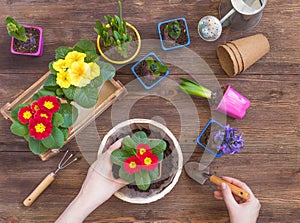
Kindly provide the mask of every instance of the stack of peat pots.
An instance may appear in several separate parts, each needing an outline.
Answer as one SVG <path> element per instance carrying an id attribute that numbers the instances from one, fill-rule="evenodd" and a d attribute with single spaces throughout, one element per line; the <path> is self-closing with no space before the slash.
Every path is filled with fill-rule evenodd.
<path id="1" fill-rule="evenodd" d="M 221 66 L 228 76 L 235 76 L 240 73 L 244 71 L 252 65 L 267 53 L 269 53 L 270 47 L 268 40 L 265 36 L 261 34 L 251 36 L 244 38 L 238 39 L 227 43 L 223 45 L 218 46 L 217 50 L 217 54 Z"/>

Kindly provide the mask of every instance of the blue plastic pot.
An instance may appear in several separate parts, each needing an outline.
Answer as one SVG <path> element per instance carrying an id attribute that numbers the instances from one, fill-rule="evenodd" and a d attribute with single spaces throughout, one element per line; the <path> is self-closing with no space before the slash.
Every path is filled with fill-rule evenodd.
<path id="1" fill-rule="evenodd" d="M 139 64 L 149 56 L 152 56 L 155 60 L 159 61 L 162 65 L 164 65 L 160 59 L 157 56 L 154 52 L 150 52 L 131 67 L 131 69 L 133 73 L 142 85 L 144 88 L 148 90 L 152 88 L 165 78 L 168 76 L 169 72 L 170 71 L 166 71 L 164 75 L 162 76 L 156 77 L 156 80 L 152 82 L 149 80 L 152 83 L 145 83 L 144 80 L 146 80 L 147 77 L 146 76 L 142 77 L 138 76 L 140 75 L 135 72 L 135 67 Z"/>
<path id="2" fill-rule="evenodd" d="M 177 19 L 173 19 L 165 21 L 158 23 L 158 32 L 161 44 L 163 50 L 172 50 L 184 47 L 190 45 L 190 35 L 188 30 L 188 26 L 185 18 L 175 18 Z M 166 24 L 175 21 L 182 20 L 184 22 L 186 30 L 186 34 L 188 39 L 187 43 L 186 43 L 182 45 L 176 45 L 171 47 L 165 46 L 167 45 L 163 42 L 167 40 L 163 40 L 163 34 L 160 29 L 161 25 Z"/>
<path id="3" fill-rule="evenodd" d="M 222 128 L 226 127 L 225 126 L 213 119 L 210 119 L 207 123 L 206 125 L 200 134 L 197 138 L 197 144 L 201 146 L 201 147 L 217 157 L 221 157 L 222 155 L 222 153 L 221 153 L 216 150 L 216 148 L 210 148 L 203 144 L 202 144 L 200 140 L 202 136 L 206 131 L 211 124 L 214 123 L 218 125 Z"/>

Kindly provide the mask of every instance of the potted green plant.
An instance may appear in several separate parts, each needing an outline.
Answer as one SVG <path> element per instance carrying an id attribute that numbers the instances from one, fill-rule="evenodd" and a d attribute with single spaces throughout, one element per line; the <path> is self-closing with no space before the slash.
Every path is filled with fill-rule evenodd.
<path id="1" fill-rule="evenodd" d="M 167 146 L 166 142 L 163 140 L 149 140 L 147 134 L 143 131 L 138 131 L 133 134 L 132 137 L 128 136 L 124 137 L 122 143 L 122 148 L 114 151 L 111 155 L 111 161 L 120 168 L 116 175 L 120 177 L 126 181 L 130 183 L 135 183 L 140 190 L 145 191 L 149 189 L 152 181 L 156 181 L 159 177 L 161 175 L 159 167 L 163 159 L 164 152 Z"/>
<path id="2" fill-rule="evenodd" d="M 152 120 L 146 119 L 131 119 L 120 123 L 110 130 L 104 137 L 99 148 L 98 157 L 116 141 L 122 138 L 122 146 L 111 154 L 111 159 L 113 163 L 113 175 L 116 179 L 120 177 L 130 184 L 115 193 L 115 196 L 127 202 L 140 204 L 153 202 L 163 197 L 170 192 L 177 182 L 181 173 L 183 165 L 183 158 L 181 149 L 178 142 L 175 137 L 168 128 L 161 124 Z"/>
<path id="3" fill-rule="evenodd" d="M 20 55 L 35 56 L 41 56 L 43 52 L 43 31 L 41 27 L 35 26 L 21 26 L 17 21 L 10 17 L 6 17 L 6 27 L 9 35 L 12 37 L 10 49 L 11 53 Z"/>
<path id="4" fill-rule="evenodd" d="M 131 69 L 133 73 L 137 78 L 144 88 L 148 90 L 152 88 L 169 75 L 169 70 L 168 66 L 164 65 L 163 63 L 157 56 L 154 52 L 150 52 L 136 63 L 133 65 Z"/>
<path id="5" fill-rule="evenodd" d="M 200 134 L 197 139 L 197 143 L 203 148 L 211 153 L 217 157 L 221 157 L 222 155 L 233 154 L 239 153 L 244 147 L 244 141 L 242 138 L 242 133 L 238 133 L 238 128 L 232 128 L 228 125 L 223 125 L 214 119 L 210 119 Z"/>
<path id="6" fill-rule="evenodd" d="M 209 100 L 213 110 L 217 110 L 226 114 L 231 117 L 241 119 L 245 116 L 246 112 L 250 105 L 250 100 L 245 97 L 238 92 L 229 85 L 222 89 L 224 91 L 218 91 L 214 92 L 195 82 L 185 78 L 181 78 L 182 82 L 178 86 L 186 93 L 192 95 L 199 96 L 205 98 Z"/>
<path id="7" fill-rule="evenodd" d="M 180 48 L 185 46 L 189 46 L 190 44 L 190 37 L 188 29 L 188 26 L 185 18 L 175 18 L 177 19 L 173 19 L 158 23 L 158 32 L 161 44 L 163 50 L 171 50 Z"/>
<path id="8" fill-rule="evenodd" d="M 128 23 L 123 19 L 122 10 L 122 4 L 120 0 L 118 0 L 119 7 L 120 11 L 120 15 L 113 16 L 109 15 L 104 16 L 106 23 L 103 23 L 98 20 L 96 22 L 96 26 L 94 30 L 98 35 L 97 42 L 97 46 L 100 53 L 106 60 L 112 63 L 117 64 L 124 64 L 129 62 L 135 58 L 140 51 L 141 43 L 141 39 L 139 33 L 135 27 Z"/>
<path id="9" fill-rule="evenodd" d="M 78 113 L 77 109 L 71 104 L 66 102 L 62 104 L 59 99 L 54 96 L 48 95 L 46 96 L 42 96 L 33 101 L 29 104 L 21 104 L 11 111 L 11 115 L 14 121 L 10 128 L 13 134 L 24 137 L 24 138 L 29 144 L 30 150 L 35 154 L 42 154 L 48 149 L 57 149 L 63 146 L 69 135 L 69 129 L 77 119 Z"/>
<path id="10" fill-rule="evenodd" d="M 115 74 L 115 68 L 110 64 L 99 60 L 99 56 L 96 51 L 96 48 L 92 42 L 88 40 L 81 40 L 72 47 L 62 46 L 56 49 L 56 53 L 55 60 L 49 63 L 50 74 L 45 81 L 42 91 L 46 91 L 50 94 L 66 100 L 69 102 L 75 102 L 82 107 L 87 108 L 91 108 L 97 103 L 100 86 L 107 80 L 111 79 Z M 36 97 L 40 97 L 40 90 L 36 96 Z"/>

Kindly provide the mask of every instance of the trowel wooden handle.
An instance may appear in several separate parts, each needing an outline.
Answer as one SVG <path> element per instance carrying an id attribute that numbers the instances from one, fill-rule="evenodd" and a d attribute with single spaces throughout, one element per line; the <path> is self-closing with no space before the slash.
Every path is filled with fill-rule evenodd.
<path id="1" fill-rule="evenodd" d="M 43 180 L 34 190 L 23 202 L 24 205 L 27 206 L 31 206 L 32 204 L 46 188 L 54 181 L 55 177 L 54 178 L 55 174 L 52 172 L 46 176 Z"/>
<path id="2" fill-rule="evenodd" d="M 237 195 L 237 196 L 246 200 L 248 200 L 250 198 L 250 194 L 244 190 L 224 180 L 214 175 L 211 175 L 209 179 L 211 179 L 209 180 L 219 186 L 221 186 L 222 182 L 226 183 L 230 188 L 233 194 Z"/>

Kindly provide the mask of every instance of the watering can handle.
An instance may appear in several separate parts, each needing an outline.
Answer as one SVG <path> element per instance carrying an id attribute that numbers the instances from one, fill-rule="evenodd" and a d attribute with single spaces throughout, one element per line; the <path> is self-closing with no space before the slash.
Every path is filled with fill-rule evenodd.
<path id="1" fill-rule="evenodd" d="M 218 177 L 214 175 L 211 175 L 209 179 L 210 179 L 211 182 L 217 184 L 215 185 L 221 186 L 221 185 L 223 182 L 227 184 L 230 188 L 233 194 L 237 195 L 237 196 L 246 200 L 248 200 L 250 198 L 250 194 L 244 190 L 226 181 L 225 181 Z"/>
<path id="2" fill-rule="evenodd" d="M 233 14 L 237 11 L 233 8 L 220 20 L 221 24 L 222 24 Z"/>
<path id="3" fill-rule="evenodd" d="M 31 206 L 32 204 L 46 188 L 53 182 L 55 178 L 55 174 L 52 172 L 46 176 L 43 180 L 34 190 L 23 202 L 24 206 Z"/>

